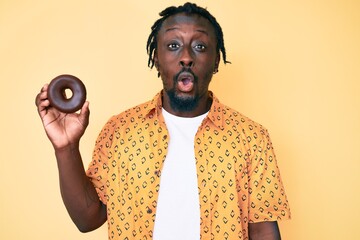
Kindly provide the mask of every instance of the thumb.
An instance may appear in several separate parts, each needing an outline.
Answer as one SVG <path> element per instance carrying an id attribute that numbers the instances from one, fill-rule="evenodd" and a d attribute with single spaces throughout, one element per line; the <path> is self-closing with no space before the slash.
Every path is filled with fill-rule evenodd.
<path id="1" fill-rule="evenodd" d="M 83 124 L 86 128 L 88 126 L 89 122 L 90 111 L 89 107 L 89 103 L 87 100 L 82 107 L 80 112 L 79 119 Z"/>

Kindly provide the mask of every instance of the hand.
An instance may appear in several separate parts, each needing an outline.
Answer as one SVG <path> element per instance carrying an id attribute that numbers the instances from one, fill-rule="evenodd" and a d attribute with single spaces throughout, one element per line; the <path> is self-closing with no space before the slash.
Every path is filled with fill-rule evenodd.
<path id="1" fill-rule="evenodd" d="M 53 145 L 55 149 L 60 149 L 67 146 L 74 144 L 79 144 L 80 139 L 84 133 L 87 126 L 88 126 L 90 113 L 89 108 L 89 102 L 86 101 L 82 107 L 79 113 L 63 113 L 51 106 L 47 96 L 48 83 L 42 87 L 40 93 L 36 97 L 35 103 L 40 117 L 47 135 Z"/>

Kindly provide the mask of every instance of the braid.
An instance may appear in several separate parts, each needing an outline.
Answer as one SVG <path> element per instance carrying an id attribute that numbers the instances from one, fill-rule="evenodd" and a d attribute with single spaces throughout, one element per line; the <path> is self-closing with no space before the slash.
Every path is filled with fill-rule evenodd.
<path id="1" fill-rule="evenodd" d="M 197 14 L 209 20 L 209 21 L 215 29 L 215 33 L 217 41 L 217 51 L 221 51 L 224 63 L 231 63 L 226 60 L 226 52 L 224 44 L 223 34 L 222 29 L 215 17 L 210 14 L 205 8 L 200 7 L 195 4 L 187 2 L 182 6 L 176 7 L 172 6 L 167 8 L 160 13 L 161 18 L 156 21 L 151 28 L 151 32 L 148 38 L 147 43 L 146 49 L 149 56 L 148 61 L 148 66 L 152 69 L 155 63 L 154 60 L 154 54 L 157 47 L 157 36 L 163 22 L 169 17 L 176 14 L 181 13 L 193 14 Z"/>

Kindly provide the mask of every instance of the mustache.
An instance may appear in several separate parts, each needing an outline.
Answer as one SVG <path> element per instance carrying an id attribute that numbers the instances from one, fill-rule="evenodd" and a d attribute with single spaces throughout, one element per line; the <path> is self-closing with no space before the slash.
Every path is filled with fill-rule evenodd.
<path id="1" fill-rule="evenodd" d="M 179 78 L 180 74 L 185 73 L 189 73 L 193 76 L 194 80 L 194 82 L 197 82 L 198 81 L 198 77 L 195 74 L 191 69 L 192 68 L 188 68 L 184 67 L 174 76 L 174 82 L 177 82 L 178 78 Z"/>

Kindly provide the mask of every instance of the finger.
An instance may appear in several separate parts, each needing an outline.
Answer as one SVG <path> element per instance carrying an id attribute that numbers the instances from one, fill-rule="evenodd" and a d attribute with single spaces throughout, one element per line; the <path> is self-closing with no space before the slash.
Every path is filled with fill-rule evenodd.
<path id="1" fill-rule="evenodd" d="M 50 102 L 47 98 L 43 93 L 40 93 L 38 97 L 37 104 L 37 108 L 40 115 L 43 116 L 47 111 L 50 106 Z"/>
<path id="2" fill-rule="evenodd" d="M 44 85 L 41 89 L 41 93 L 43 91 L 47 91 L 49 84 L 47 83 L 45 84 Z"/>
<path id="3" fill-rule="evenodd" d="M 90 109 L 89 108 L 89 102 L 87 101 L 86 100 L 81 109 L 79 118 L 84 125 L 85 126 L 87 126 L 89 122 Z"/>
<path id="4" fill-rule="evenodd" d="M 41 89 L 36 98 L 35 103 L 36 104 L 39 116 L 42 118 L 46 115 L 50 106 L 50 102 L 47 97 L 47 94 L 48 84 L 45 84 Z"/>
<path id="5" fill-rule="evenodd" d="M 47 99 L 47 94 L 48 84 L 46 84 L 41 88 L 40 93 L 38 93 L 35 99 L 35 105 L 38 106 L 39 106 L 40 102 L 46 99 Z"/>

